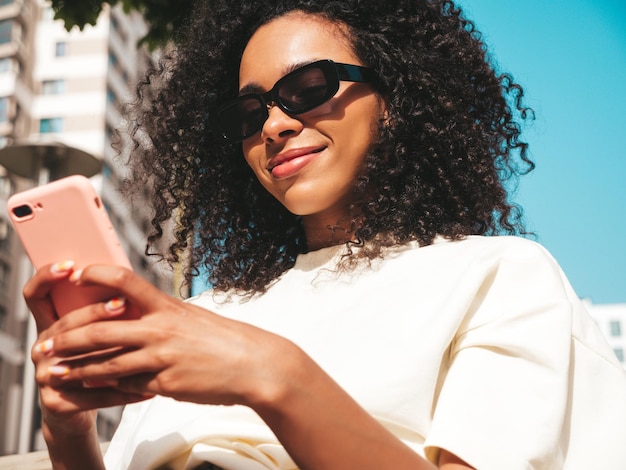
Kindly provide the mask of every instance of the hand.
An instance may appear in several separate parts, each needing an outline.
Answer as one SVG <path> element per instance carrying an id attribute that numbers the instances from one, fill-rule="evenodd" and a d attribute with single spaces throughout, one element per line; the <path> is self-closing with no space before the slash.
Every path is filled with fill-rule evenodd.
<path id="1" fill-rule="evenodd" d="M 35 274 L 26 284 L 23 289 L 23 293 L 26 303 L 33 315 L 37 326 L 37 329 L 40 334 L 54 323 L 59 318 L 51 300 L 51 291 L 54 285 L 67 278 L 72 274 L 75 262 L 68 260 L 45 266 L 38 270 Z"/>
<path id="2" fill-rule="evenodd" d="M 64 317 L 54 325 L 45 348 L 47 356 L 54 359 L 56 365 L 44 379 L 57 388 L 71 384 L 82 383 L 106 385 L 122 394 L 159 394 L 185 401 L 219 404 L 251 404 L 276 390 L 276 386 L 289 378 L 280 372 L 296 347 L 287 340 L 247 324 L 227 319 L 199 307 L 185 303 L 164 294 L 137 275 L 125 269 L 111 266 L 90 266 L 83 271 L 78 282 L 84 285 L 100 285 L 113 288 L 125 298 L 127 313 L 132 312 L 133 319 L 112 319 L 102 305 L 93 305 Z M 79 407 L 84 405 L 74 400 Z"/>
<path id="3" fill-rule="evenodd" d="M 57 367 L 58 360 L 50 356 L 41 345 L 48 345 L 50 337 L 57 331 L 62 331 L 75 325 L 98 320 L 97 313 L 104 311 L 104 304 L 79 310 L 71 313 L 59 320 L 50 296 L 51 289 L 59 282 L 69 277 L 73 271 L 73 264 L 70 260 L 46 266 L 37 271 L 25 286 L 23 292 L 26 302 L 34 317 L 39 335 L 36 345 L 31 352 L 32 359 L 35 365 L 44 423 L 44 432 L 51 438 L 52 434 L 60 432 L 69 435 L 79 435 L 90 431 L 95 428 L 96 411 L 89 411 L 97 408 L 136 401 L 145 397 L 134 395 L 122 394 L 118 391 L 101 389 L 97 390 L 85 389 L 82 383 L 69 381 L 64 383 L 50 381 L 51 376 L 50 371 Z"/>
<path id="4" fill-rule="evenodd" d="M 125 298 L 125 307 L 112 313 L 105 304 L 93 305 L 67 315 L 50 327 L 48 340 L 35 347 L 57 367 L 43 376 L 55 390 L 83 383 L 100 385 L 91 392 L 102 391 L 108 398 L 116 391 L 120 398 L 158 394 L 184 401 L 212 404 L 240 404 L 249 406 L 258 412 L 301 468 L 379 468 L 392 461 L 397 468 L 433 468 L 377 422 L 299 348 L 286 339 L 247 324 L 228 319 L 165 295 L 135 274 L 125 269 L 109 266 L 90 266 L 83 271 L 79 282 L 86 285 L 96 284 L 113 288 Z M 69 400 L 81 408 L 85 394 Z M 444 463 L 456 463 L 448 459 Z"/>

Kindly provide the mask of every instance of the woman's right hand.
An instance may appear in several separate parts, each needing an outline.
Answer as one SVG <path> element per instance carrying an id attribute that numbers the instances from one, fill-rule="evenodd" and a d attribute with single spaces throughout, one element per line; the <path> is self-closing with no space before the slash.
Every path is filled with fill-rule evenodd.
<path id="1" fill-rule="evenodd" d="M 95 411 L 77 412 L 69 412 L 68 408 L 63 404 L 63 390 L 56 390 L 46 385 L 41 379 L 53 365 L 46 355 L 34 347 L 31 351 L 31 357 L 35 367 L 40 397 L 40 405 L 42 409 L 44 438 L 48 441 L 55 429 L 68 434 L 90 432 L 95 426 Z M 73 261 L 64 261 L 40 268 L 23 288 L 23 295 L 36 323 L 38 338 L 35 344 L 40 344 L 51 336 L 49 329 L 58 319 L 50 294 L 52 288 L 55 284 L 71 275 L 74 265 Z"/>
<path id="2" fill-rule="evenodd" d="M 90 305 L 71 312 L 59 319 L 50 296 L 51 289 L 59 282 L 71 276 L 73 272 L 74 263 L 69 260 L 42 267 L 24 286 L 23 294 L 27 304 L 34 317 L 38 333 L 38 338 L 30 353 L 35 366 L 43 419 L 42 428 L 46 441 L 50 443 L 57 436 L 76 436 L 95 431 L 96 412 L 97 408 L 127 404 L 149 398 L 145 396 L 129 394 L 107 387 L 87 387 L 82 383 L 55 382 L 50 371 L 57 365 L 41 346 L 56 333 L 90 323 L 115 318 L 118 310 L 115 301 Z"/>

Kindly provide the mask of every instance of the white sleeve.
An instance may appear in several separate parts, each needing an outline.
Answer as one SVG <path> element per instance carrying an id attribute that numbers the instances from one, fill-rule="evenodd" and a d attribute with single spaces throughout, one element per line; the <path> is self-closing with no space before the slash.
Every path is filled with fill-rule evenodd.
<path id="1" fill-rule="evenodd" d="M 501 470 L 562 468 L 561 436 L 567 409 L 571 343 L 572 301 L 578 301 L 568 297 L 564 279 L 556 262 L 538 245 L 526 242 L 512 245 L 516 249 L 499 254 L 497 262 L 489 261 L 492 266 L 488 269 L 468 315 L 450 347 L 449 367 L 444 377 L 441 392 L 436 401 L 432 427 L 425 444 L 426 456 L 436 463 L 440 449 L 444 448 L 481 470 Z"/>

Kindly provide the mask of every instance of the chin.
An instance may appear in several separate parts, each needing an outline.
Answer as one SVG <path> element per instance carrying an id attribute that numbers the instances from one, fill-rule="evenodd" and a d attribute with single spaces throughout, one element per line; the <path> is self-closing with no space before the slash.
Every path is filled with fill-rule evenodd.
<path id="1" fill-rule="evenodd" d="M 289 211 L 295 215 L 302 216 L 312 215 L 313 214 L 324 211 L 324 206 L 319 204 L 319 194 L 316 192 L 306 193 L 308 194 L 302 194 L 295 198 L 293 192 L 290 197 L 283 197 L 278 199 L 281 204 Z"/>

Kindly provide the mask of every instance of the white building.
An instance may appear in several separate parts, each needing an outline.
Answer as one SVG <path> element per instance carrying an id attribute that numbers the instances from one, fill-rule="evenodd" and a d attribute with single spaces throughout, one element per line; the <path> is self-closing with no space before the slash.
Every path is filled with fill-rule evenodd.
<path id="1" fill-rule="evenodd" d="M 123 122 L 118 106 L 133 97 L 135 83 L 150 64 L 151 59 L 147 50 L 137 47 L 138 40 L 147 32 L 141 15 L 123 13 L 121 6 L 111 9 L 106 5 L 95 26 L 86 26 L 82 32 L 76 28 L 68 33 L 60 20 L 55 22 L 50 4 L 43 0 L 0 0 L 0 151 L 22 141 L 59 142 L 87 152 L 103 163 L 102 173 L 91 180 L 98 190 L 135 270 L 166 292 L 174 292 L 171 276 L 163 276 L 144 258 L 146 215 L 138 211 L 130 212 L 118 195 L 116 189 L 122 170 L 112 162 L 116 153 L 111 147 L 111 139 L 115 128 Z M 21 453 L 41 448 L 42 443 L 37 431 L 40 420 L 29 352 L 35 334 L 30 316 L 21 295 L 21 287 L 32 273 L 32 269 L 8 222 L 5 201 L 11 194 L 35 185 L 38 174 L 18 176 L 5 160 L 6 168 L 0 166 L 0 455 Z M 118 408 L 101 411 L 98 425 L 103 441 L 110 437 L 119 417 Z M 48 174 L 49 179 L 59 175 Z"/>
<path id="2" fill-rule="evenodd" d="M 585 301 L 585 305 L 591 315 L 597 323 L 604 334 L 620 362 L 626 367 L 626 303 L 606 304 L 593 304 L 589 301 Z"/>

